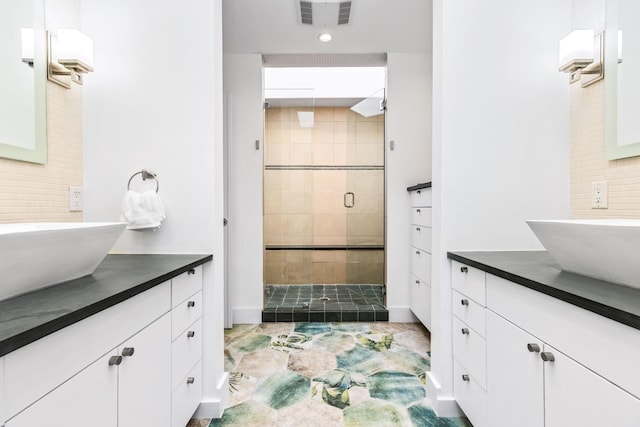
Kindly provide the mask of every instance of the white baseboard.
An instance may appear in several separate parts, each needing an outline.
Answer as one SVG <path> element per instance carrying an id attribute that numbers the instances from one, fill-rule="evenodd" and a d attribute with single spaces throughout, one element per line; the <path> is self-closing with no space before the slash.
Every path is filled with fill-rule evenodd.
<path id="1" fill-rule="evenodd" d="M 438 417 L 459 417 L 464 415 L 453 396 L 441 396 L 441 388 L 438 380 L 433 376 L 431 372 L 427 372 L 426 377 L 426 394 L 432 405 L 434 411 Z"/>
<path id="2" fill-rule="evenodd" d="M 257 324 L 262 323 L 262 307 L 258 308 L 232 308 L 232 315 L 231 324 Z"/>
<path id="3" fill-rule="evenodd" d="M 414 315 L 409 307 L 388 307 L 389 315 L 389 321 L 392 322 L 415 323 L 418 323 L 419 321 L 415 315 Z"/>
<path id="4" fill-rule="evenodd" d="M 193 418 L 198 419 L 206 419 L 221 418 L 228 401 L 229 393 L 229 374 L 225 371 L 215 390 L 216 397 L 204 397 L 195 413 L 194 413 Z"/>

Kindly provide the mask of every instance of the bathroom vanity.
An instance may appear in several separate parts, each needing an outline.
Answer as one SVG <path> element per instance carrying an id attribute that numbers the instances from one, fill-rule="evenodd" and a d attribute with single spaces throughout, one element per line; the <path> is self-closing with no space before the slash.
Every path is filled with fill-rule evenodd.
<path id="1" fill-rule="evenodd" d="M 409 286 L 410 292 L 410 308 L 412 312 L 426 328 L 431 329 L 431 265 L 432 211 L 432 197 L 431 182 L 419 184 L 407 188 L 410 194 L 411 206 L 411 233 Z"/>
<path id="2" fill-rule="evenodd" d="M 201 400 L 202 316 L 202 265 L 212 260 L 212 255 L 108 255 L 93 274 L 26 294 L 0 301 L 0 425 L 7 427 L 33 426 L 44 423 L 55 426 L 79 426 L 84 425 L 117 427 L 144 425 L 185 427 Z"/>
<path id="3" fill-rule="evenodd" d="M 453 295 L 454 391 L 455 399 L 475 427 L 528 426 L 637 426 L 640 419 L 640 371 L 636 368 L 640 355 L 640 290 L 562 271 L 548 253 L 543 251 L 519 252 L 450 252 Z"/>

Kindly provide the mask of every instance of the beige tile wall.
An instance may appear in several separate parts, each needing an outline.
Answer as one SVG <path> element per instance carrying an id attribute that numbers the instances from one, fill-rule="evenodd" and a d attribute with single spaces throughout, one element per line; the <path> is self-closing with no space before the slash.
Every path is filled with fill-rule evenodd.
<path id="1" fill-rule="evenodd" d="M 336 251 L 330 250 L 276 250 L 265 252 L 265 284 L 384 284 L 384 250 L 340 250 Z"/>
<path id="2" fill-rule="evenodd" d="M 353 244 L 384 245 L 384 170 L 270 170 L 266 169 L 264 176 L 265 245 L 338 245 Z M 384 116 L 365 118 L 354 113 L 347 108 L 314 108 L 314 128 L 300 128 L 296 108 L 272 108 L 267 110 L 265 124 L 265 165 L 273 166 L 384 165 Z M 265 283 L 346 283 L 382 283 L 384 255 L 379 255 L 374 263 L 364 255 L 347 257 L 344 251 L 267 251 L 265 258 Z M 344 208 L 344 194 L 349 191 L 355 193 L 355 208 Z"/>
<path id="3" fill-rule="evenodd" d="M 571 154 L 570 177 L 571 211 L 572 217 L 577 219 L 596 218 L 631 218 L 640 219 L 640 157 L 608 161 L 605 158 L 605 96 L 604 81 L 600 81 L 587 88 L 581 88 L 579 84 L 573 84 L 571 88 Z M 573 24 L 574 28 L 604 28 L 604 0 L 574 0 L 574 9 Z M 608 181 L 608 209 L 591 209 L 591 184 L 595 181 Z"/>
<path id="4" fill-rule="evenodd" d="M 83 221 L 83 212 L 69 212 L 69 203 L 68 186 L 83 186 L 82 114 L 82 87 L 74 84 L 70 90 L 47 81 L 47 126 L 48 162 L 44 165 L 35 164 L 0 158 L 0 223 L 59 221 Z"/>

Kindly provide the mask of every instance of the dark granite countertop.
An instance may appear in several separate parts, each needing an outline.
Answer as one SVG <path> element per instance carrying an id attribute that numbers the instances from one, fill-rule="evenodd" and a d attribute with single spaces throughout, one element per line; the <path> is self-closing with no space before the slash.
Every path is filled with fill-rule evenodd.
<path id="1" fill-rule="evenodd" d="M 408 187 L 407 186 L 407 191 L 414 191 L 432 187 L 432 183 L 430 182 L 424 182 L 426 183 L 421 183 Z"/>
<path id="2" fill-rule="evenodd" d="M 91 276 L 87 276 L 0 301 L 0 357 L 6 354 L 121 302 L 164 282 L 197 266 L 212 260 L 212 255 L 108 255 Z"/>
<path id="3" fill-rule="evenodd" d="M 458 261 L 529 288 L 598 314 L 640 330 L 640 290 L 568 272 L 562 271 L 558 265 L 546 251 L 500 251 L 498 252 L 449 252 L 447 258 Z"/>

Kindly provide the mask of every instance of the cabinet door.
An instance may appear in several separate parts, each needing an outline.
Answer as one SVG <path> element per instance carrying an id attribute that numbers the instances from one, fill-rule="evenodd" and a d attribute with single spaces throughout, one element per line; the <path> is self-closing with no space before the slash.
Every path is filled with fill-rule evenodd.
<path id="1" fill-rule="evenodd" d="M 487 383 L 488 425 L 498 427 L 502 426 L 537 427 L 543 426 L 544 420 L 543 363 L 540 357 L 540 353 L 543 348 L 543 343 L 513 324 L 492 312 L 487 310 Z M 564 425 L 580 425 L 574 423 Z"/>
<path id="2" fill-rule="evenodd" d="M 618 426 L 636 426 L 640 424 L 640 400 L 639 400 L 550 346 L 545 346 L 545 350 L 553 355 L 554 361 L 544 362 L 545 394 L 545 427 L 552 427 L 579 426 L 583 427 Z"/>
<path id="3" fill-rule="evenodd" d="M 35 403 L 6 423 L 6 427 L 30 427 L 42 425 L 53 427 L 80 427 L 90 425 L 94 427 L 117 427 L 117 398 L 118 370 L 115 365 L 109 366 L 109 359 L 113 354 L 109 354 L 102 357 Z"/>
<path id="4" fill-rule="evenodd" d="M 171 418 L 171 320 L 169 312 L 125 342 L 120 348 L 120 354 L 124 357 L 119 369 L 118 427 L 137 427 L 143 425 L 158 427 L 169 426 Z M 126 349 L 133 349 L 133 354 L 127 355 L 132 351 Z"/>

